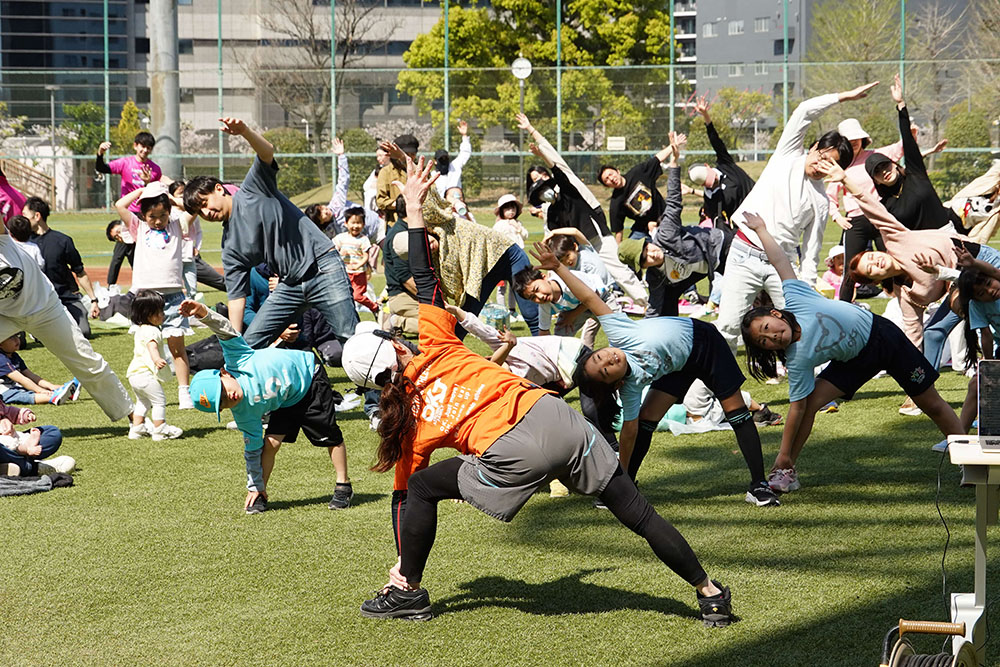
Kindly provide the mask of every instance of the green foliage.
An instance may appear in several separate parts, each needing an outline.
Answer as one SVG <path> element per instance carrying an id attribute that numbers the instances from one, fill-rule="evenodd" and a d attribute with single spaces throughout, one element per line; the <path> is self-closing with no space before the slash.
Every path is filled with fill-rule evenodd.
<path id="1" fill-rule="evenodd" d="M 551 3 L 499 0 L 488 6 L 450 7 L 449 42 L 450 86 L 452 118 L 474 119 L 479 126 L 511 125 L 519 106 L 519 84 L 509 71 L 510 63 L 520 55 L 530 59 L 535 70 L 525 83 L 525 110 L 543 133 L 551 134 L 556 116 L 555 72 L 556 50 L 555 6 Z M 666 140 L 665 112 L 669 72 L 664 68 L 638 72 L 607 70 L 568 70 L 562 74 L 562 122 L 566 133 L 584 133 L 583 147 L 594 147 L 599 140 L 594 128 L 602 126 L 606 135 L 627 135 L 635 148 Z M 633 64 L 664 64 L 670 61 L 669 22 L 661 1 L 609 2 L 602 0 L 580 0 L 564 4 L 562 39 L 562 63 L 567 66 L 609 66 Z M 444 120 L 440 105 L 444 95 L 443 74 L 413 69 L 444 67 L 443 18 L 428 32 L 417 37 L 403 57 L 410 70 L 399 73 L 398 90 L 412 95 L 421 113 L 429 113 L 436 126 Z M 683 97 L 686 84 L 679 81 L 677 95 Z"/>
<path id="2" fill-rule="evenodd" d="M 753 144 L 753 118 L 761 120 L 772 115 L 774 107 L 774 100 L 770 95 L 757 91 L 749 91 L 728 87 L 718 91 L 715 99 L 711 101 L 710 114 L 717 132 L 731 152 Z M 712 150 L 700 114 L 691 119 L 688 129 L 688 149 L 693 150 Z M 764 149 L 765 133 L 760 131 L 760 149 Z"/>
<path id="3" fill-rule="evenodd" d="M 890 106 L 884 109 L 871 111 L 858 119 L 864 129 L 872 138 L 872 147 L 879 147 L 896 143 L 900 138 L 899 133 L 898 118 L 894 107 Z"/>
<path id="4" fill-rule="evenodd" d="M 990 167 L 991 159 L 989 153 L 945 153 L 938 160 L 938 168 L 930 176 L 942 200 L 947 200 L 955 192 L 969 182 L 983 173 Z M 951 148 L 990 147 L 990 117 L 986 109 L 975 107 L 969 108 L 963 103 L 952 108 L 943 133 Z"/>
<path id="5" fill-rule="evenodd" d="M 315 161 L 309 158 L 281 158 L 280 163 L 281 167 L 278 178 L 280 190 L 290 197 L 313 188 L 319 184 Z M 294 128 L 277 128 L 263 132 L 263 136 L 274 145 L 276 153 L 309 153 L 311 149 L 304 133 Z"/>
<path id="6" fill-rule="evenodd" d="M 68 132 L 65 144 L 74 155 L 84 155 L 96 153 L 98 146 L 104 141 L 105 133 L 104 122 L 105 116 L 104 107 L 92 102 L 85 102 L 80 104 L 72 105 L 67 104 L 63 105 L 63 112 L 67 119 L 62 122 L 60 128 Z"/>
<path id="7" fill-rule="evenodd" d="M 355 200 L 362 201 L 362 186 L 365 180 L 377 164 L 373 156 L 378 144 L 365 130 L 359 128 L 352 128 L 342 133 L 340 137 L 344 144 L 346 153 L 363 153 L 363 157 L 349 157 L 348 162 L 351 178 L 351 185 L 348 191 L 355 193 Z"/>
<path id="8" fill-rule="evenodd" d="M 132 99 L 128 99 L 122 109 L 118 125 L 111 128 L 110 133 L 113 153 L 123 155 L 133 154 L 133 148 L 135 135 L 144 129 L 141 123 L 141 117 L 149 115 L 137 107 Z"/>

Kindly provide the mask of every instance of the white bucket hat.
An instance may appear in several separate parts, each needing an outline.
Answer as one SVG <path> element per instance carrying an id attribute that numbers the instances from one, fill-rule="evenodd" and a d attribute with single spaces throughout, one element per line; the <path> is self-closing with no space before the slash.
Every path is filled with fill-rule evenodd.
<path id="1" fill-rule="evenodd" d="M 699 186 L 703 186 L 707 188 L 713 188 L 717 180 L 715 170 L 706 164 L 700 164 L 691 167 L 688 174 L 691 181 Z"/>
<path id="2" fill-rule="evenodd" d="M 342 365 L 350 380 L 360 387 L 371 389 L 381 388 L 388 379 L 383 379 L 383 385 L 377 383 L 375 379 L 388 370 L 390 375 L 398 370 L 398 362 L 395 349 L 392 343 L 392 336 L 386 332 L 380 331 L 357 333 L 346 341 L 343 348 Z"/>
<path id="3" fill-rule="evenodd" d="M 848 118 L 839 123 L 837 130 L 843 137 L 849 141 L 854 140 L 861 140 L 866 139 L 871 140 L 870 136 L 862 127 L 859 121 L 854 118 Z"/>
<path id="4" fill-rule="evenodd" d="M 844 255 L 845 251 L 845 247 L 842 245 L 835 245 L 828 251 L 827 259 L 832 259 L 838 256 Z"/>

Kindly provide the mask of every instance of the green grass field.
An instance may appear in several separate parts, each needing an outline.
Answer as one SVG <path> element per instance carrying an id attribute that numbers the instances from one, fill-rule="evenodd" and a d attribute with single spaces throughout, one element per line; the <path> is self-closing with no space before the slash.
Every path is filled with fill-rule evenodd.
<path id="1" fill-rule="evenodd" d="M 654 557 L 646 544 L 582 496 L 556 500 L 539 493 L 508 526 L 463 505 L 442 503 L 438 537 L 424 578 L 438 617 L 425 624 L 362 619 L 357 606 L 384 582 L 395 557 L 389 514 L 392 475 L 369 472 L 377 441 L 360 409 L 340 414 L 355 488 L 355 506 L 343 512 L 326 509 L 335 478 L 325 453 L 302 440 L 281 449 L 269 489 L 273 511 L 249 517 L 242 513 L 244 471 L 240 437 L 202 413 L 176 411 L 176 387 L 168 385 L 168 420 L 186 430 L 183 439 L 161 442 L 127 440 L 125 424 L 110 424 L 86 392 L 75 405 L 38 407 L 39 422 L 60 425 L 66 437 L 61 451 L 79 460 L 75 487 L 38 495 L 0 500 L 4 576 L 0 576 L 0 665 L 578 665 L 877 665 L 883 634 L 901 618 L 945 620 L 940 564 L 946 536 L 934 506 L 939 468 L 941 509 L 952 534 L 946 562 L 948 592 L 972 591 L 973 491 L 958 487 L 959 471 L 928 449 L 940 437 L 929 419 L 898 416 L 901 393 L 890 378 L 871 382 L 836 414 L 822 414 L 799 462 L 803 489 L 787 496 L 782 508 L 756 509 L 741 501 L 748 477 L 731 433 L 682 436 L 658 433 L 640 475 L 640 487 L 658 510 L 685 534 L 711 575 L 732 587 L 739 623 L 727 629 L 705 629 L 697 619 L 693 591 Z M 57 216 L 51 225 L 74 235 L 90 266 L 106 267 L 103 227 L 110 215 Z M 98 330 L 93 345 L 123 376 L 133 341 L 124 330 Z M 30 367 L 51 380 L 66 380 L 65 368 L 37 345 L 23 354 Z M 770 386 L 748 381 L 744 388 L 783 414 L 787 407 L 787 385 Z M 965 377 L 947 370 L 937 386 L 955 407 L 964 397 Z M 778 449 L 781 428 L 760 430 L 767 465 Z M 988 640 L 989 664 L 999 664 L 1000 642 L 994 633 Z M 342 370 L 330 369 L 335 388 L 349 390 Z M 206 226 L 206 257 L 217 244 L 217 231 Z M 919 652 L 934 653 L 941 643 L 924 640 Z"/>

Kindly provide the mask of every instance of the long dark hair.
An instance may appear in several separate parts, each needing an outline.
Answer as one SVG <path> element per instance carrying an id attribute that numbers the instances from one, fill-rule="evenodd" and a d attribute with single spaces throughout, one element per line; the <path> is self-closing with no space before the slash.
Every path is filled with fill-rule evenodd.
<path id="1" fill-rule="evenodd" d="M 380 421 L 377 431 L 381 439 L 376 452 L 376 461 L 371 470 L 377 472 L 387 472 L 402 458 L 405 448 L 412 445 L 412 439 L 415 428 L 414 412 L 420 410 L 421 399 L 415 384 L 400 371 L 396 376 L 382 387 L 379 405 L 379 413 Z"/>
<path id="2" fill-rule="evenodd" d="M 973 299 L 975 288 L 978 284 L 984 283 L 987 278 L 974 268 L 967 268 L 962 270 L 958 279 L 955 283 L 958 295 L 959 314 L 963 317 L 963 333 L 967 348 L 966 353 L 966 368 L 974 367 L 978 360 L 980 349 L 978 333 L 971 328 L 969 313 L 970 303 Z M 946 307 L 951 299 L 947 299 L 940 307 Z"/>
<path id="3" fill-rule="evenodd" d="M 786 350 L 767 350 L 753 342 L 750 330 L 751 323 L 759 317 L 773 315 L 773 311 L 777 310 L 781 319 L 788 323 L 794 332 L 801 329 L 794 314 L 787 310 L 781 310 L 766 306 L 751 309 L 743 317 L 741 323 L 741 333 L 743 338 L 747 359 L 748 370 L 752 376 L 759 381 L 769 378 L 777 377 L 777 361 L 785 362 L 786 356 Z"/>
<path id="4" fill-rule="evenodd" d="M 614 384 L 608 383 L 592 377 L 585 373 L 584 368 L 586 363 L 595 351 L 584 345 L 577 358 L 572 380 L 580 392 L 581 396 L 588 396 L 599 408 L 609 404 L 615 404 L 609 416 L 612 422 L 617 417 L 621 409 L 615 401 L 615 394 L 617 390 Z"/>
<path id="5" fill-rule="evenodd" d="M 531 188 L 534 182 L 531 177 L 531 172 L 543 172 L 551 178 L 551 171 L 546 166 L 537 164 L 530 166 L 526 173 L 526 177 L 525 194 L 527 195 Z"/>

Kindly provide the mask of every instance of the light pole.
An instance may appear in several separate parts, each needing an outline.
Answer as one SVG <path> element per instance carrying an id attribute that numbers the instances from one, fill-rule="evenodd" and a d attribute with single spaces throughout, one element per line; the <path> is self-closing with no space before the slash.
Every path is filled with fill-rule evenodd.
<path id="1" fill-rule="evenodd" d="M 50 147 L 52 158 L 52 171 L 53 183 L 55 183 L 57 177 L 56 172 L 57 172 L 56 151 L 55 147 L 56 141 L 55 116 L 55 91 L 60 90 L 60 86 L 51 84 L 44 87 L 50 93 Z M 50 203 L 54 206 L 54 201 Z"/>
<path id="2" fill-rule="evenodd" d="M 511 65 L 511 72 L 519 81 L 519 108 L 522 115 L 524 114 L 525 80 L 532 73 L 532 64 L 528 59 L 519 56 Z M 524 170 L 523 163 L 523 130 L 519 128 L 519 174 L 523 174 Z"/>
<path id="3" fill-rule="evenodd" d="M 304 118 L 300 121 L 305 124 L 305 133 L 307 141 L 307 145 L 309 143 L 310 139 L 310 125 L 308 120 Z"/>

